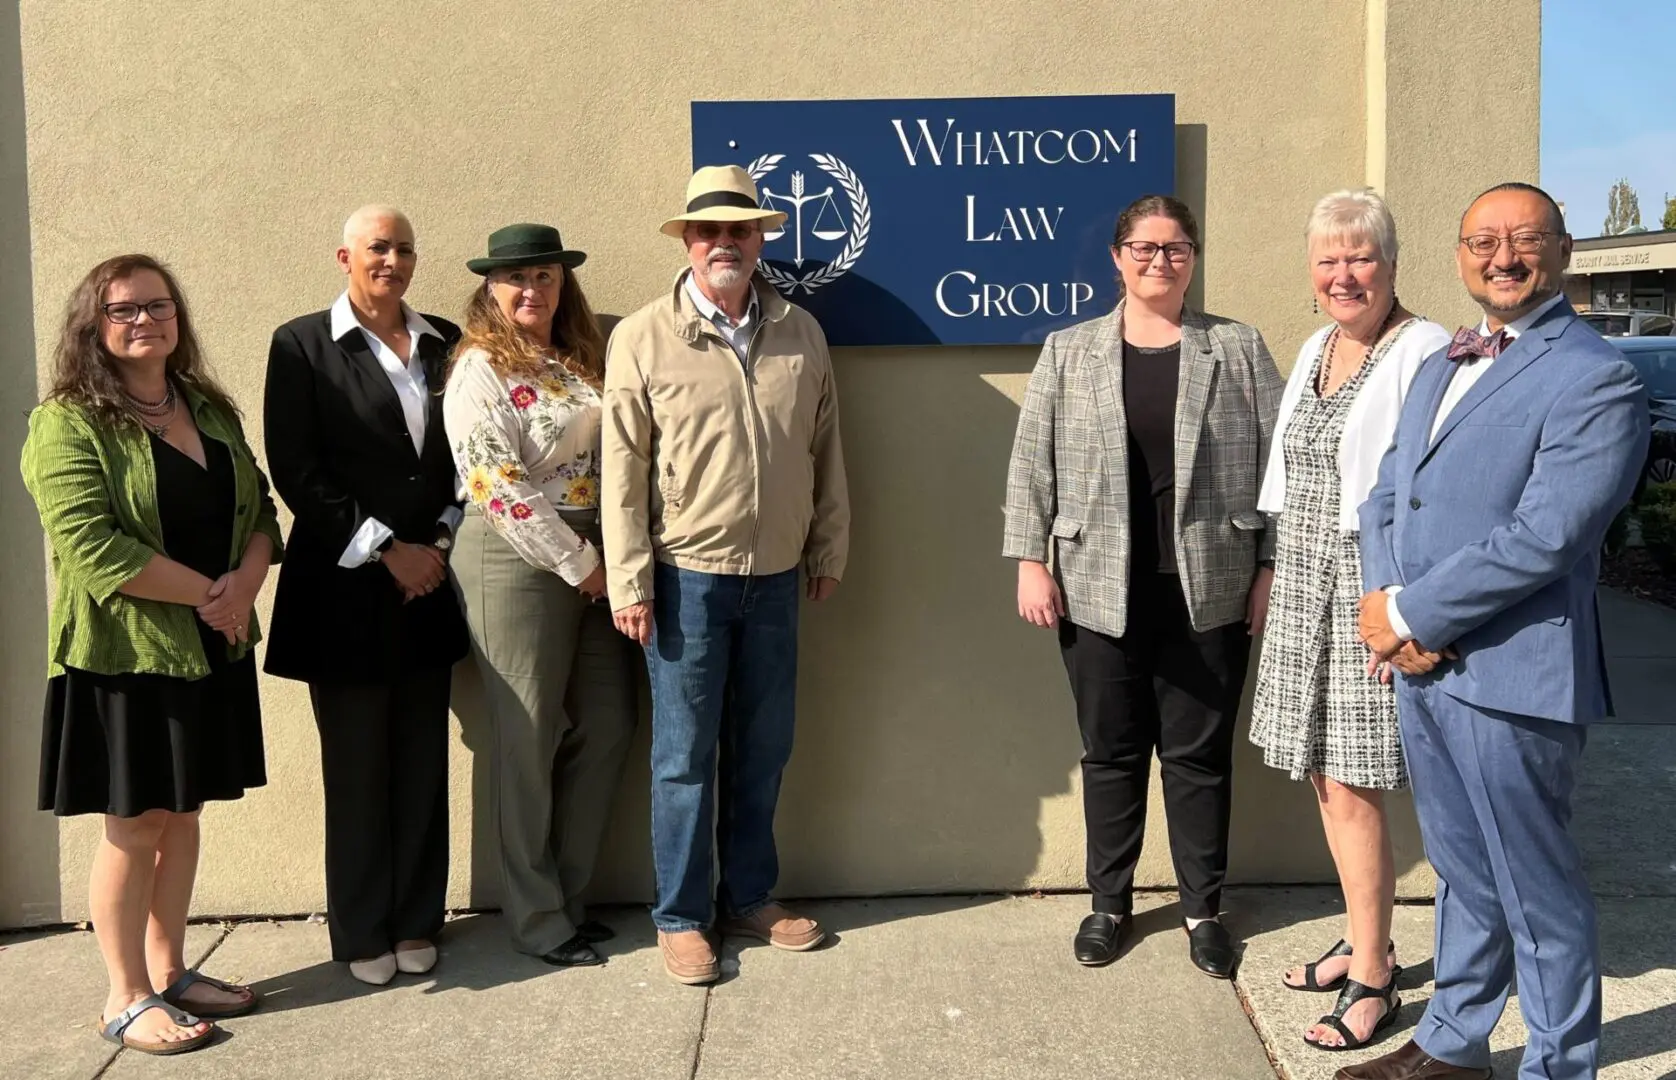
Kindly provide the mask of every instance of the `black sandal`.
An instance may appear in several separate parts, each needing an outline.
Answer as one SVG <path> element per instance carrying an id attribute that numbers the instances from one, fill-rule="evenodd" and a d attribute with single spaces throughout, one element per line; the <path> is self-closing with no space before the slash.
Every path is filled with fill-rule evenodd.
<path id="1" fill-rule="evenodd" d="M 1317 1021 L 1317 1025 L 1326 1025 L 1337 1031 L 1344 1040 L 1342 1045 L 1332 1045 L 1310 1039 L 1306 1036 L 1303 1041 L 1318 1050 L 1336 1052 L 1361 1049 L 1374 1041 L 1384 1029 L 1395 1020 L 1401 1007 L 1401 997 L 1396 993 L 1398 979 L 1403 969 L 1395 965 L 1385 987 L 1373 987 L 1347 978 L 1332 1013 L 1323 1016 Z M 1358 1039 L 1343 1021 L 1344 1014 L 1358 1002 L 1370 998 L 1380 998 L 1386 1007 L 1365 1039 Z"/>
<path id="2" fill-rule="evenodd" d="M 1319 965 L 1329 959 L 1352 956 L 1354 950 L 1342 939 L 1315 961 L 1304 965 L 1304 984 L 1298 985 L 1287 981 L 1283 972 L 1282 985 L 1288 989 L 1301 992 L 1337 992 L 1344 986 L 1348 978 L 1348 971 L 1327 983 L 1318 983 L 1316 973 Z M 1388 956 L 1394 954 L 1394 941 L 1388 945 Z"/>

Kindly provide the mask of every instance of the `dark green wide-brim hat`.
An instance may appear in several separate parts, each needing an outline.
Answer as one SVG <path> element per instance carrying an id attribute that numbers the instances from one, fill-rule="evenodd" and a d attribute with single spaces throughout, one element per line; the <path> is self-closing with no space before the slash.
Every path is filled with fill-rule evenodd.
<path id="1" fill-rule="evenodd" d="M 585 252 L 564 247 L 559 231 L 551 226 L 529 223 L 517 223 L 497 229 L 488 238 L 488 256 L 468 260 L 466 267 L 475 274 L 486 275 L 496 269 L 557 264 L 574 268 L 584 263 L 587 257 Z"/>

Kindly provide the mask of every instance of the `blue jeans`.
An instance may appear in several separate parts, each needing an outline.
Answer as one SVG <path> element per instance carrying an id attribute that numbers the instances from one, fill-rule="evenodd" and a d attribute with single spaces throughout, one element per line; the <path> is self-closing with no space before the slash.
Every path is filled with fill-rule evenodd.
<path id="1" fill-rule="evenodd" d="M 718 906 L 726 917 L 747 917 L 768 903 L 779 872 L 772 826 L 783 772 L 791 754 L 794 727 L 799 579 L 797 569 L 762 577 L 709 574 L 657 564 L 654 577 L 654 636 L 646 651 L 653 703 L 651 821 L 657 897 L 652 919 L 665 933 L 708 929 Z M 711 880 L 713 842 L 719 851 L 720 879 L 712 905 Z"/>

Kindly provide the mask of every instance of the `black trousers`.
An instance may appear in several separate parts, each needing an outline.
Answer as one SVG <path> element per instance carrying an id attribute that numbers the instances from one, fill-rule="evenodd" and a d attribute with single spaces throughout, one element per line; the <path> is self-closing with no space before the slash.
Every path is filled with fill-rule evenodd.
<path id="1" fill-rule="evenodd" d="M 349 961 L 376 958 L 400 941 L 435 938 L 443 924 L 449 859 L 447 740 L 451 669 L 414 672 L 393 683 L 310 684 L 311 699 L 321 740 L 325 796 L 327 919 L 334 960 Z"/>
<path id="2" fill-rule="evenodd" d="M 1081 766 L 1087 839 L 1087 876 L 1095 911 L 1122 915 L 1131 912 L 1134 873 L 1142 849 L 1152 757 L 1156 751 L 1160 763 L 1169 836 L 1183 914 L 1192 919 L 1219 915 L 1221 891 L 1226 874 L 1234 729 L 1252 644 L 1243 621 L 1201 632 L 1192 629 L 1178 577 L 1164 573 L 1139 576 L 1130 590 L 1127 632 L 1117 638 L 1061 621 L 1060 644 L 1076 704 L 1084 751 Z"/>

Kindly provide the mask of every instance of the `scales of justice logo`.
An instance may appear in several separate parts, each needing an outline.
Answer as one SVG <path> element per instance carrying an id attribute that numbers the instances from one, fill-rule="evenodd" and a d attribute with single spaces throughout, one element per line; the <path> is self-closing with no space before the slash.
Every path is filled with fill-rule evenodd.
<path id="1" fill-rule="evenodd" d="M 799 288 L 806 294 L 845 275 L 862 255 L 870 235 L 871 211 L 867 191 L 853 169 L 833 155 L 817 153 L 807 156 L 830 180 L 822 190 L 812 190 L 805 172 L 774 175 L 787 155 L 774 153 L 756 158 L 746 168 L 759 190 L 759 202 L 762 208 L 787 213 L 787 222 L 764 233 L 766 244 L 759 270 L 770 282 L 790 296 Z M 811 253 L 826 250 L 839 241 L 844 243 L 835 256 L 803 273 L 805 265 L 819 262 Z M 771 257 L 791 265 L 791 271 L 767 261 Z M 825 178 L 816 173 L 815 184 Z"/>

